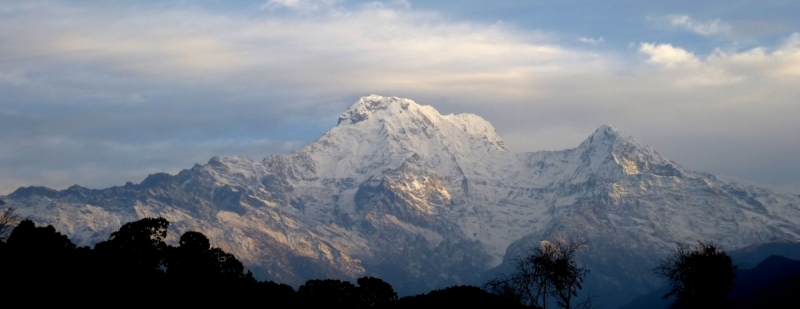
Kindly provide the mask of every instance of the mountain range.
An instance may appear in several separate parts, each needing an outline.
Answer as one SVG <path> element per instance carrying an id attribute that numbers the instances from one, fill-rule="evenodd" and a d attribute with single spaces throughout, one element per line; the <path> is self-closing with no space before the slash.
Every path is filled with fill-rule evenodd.
<path id="1" fill-rule="evenodd" d="M 511 153 L 490 123 L 473 114 L 446 115 L 408 99 L 370 95 L 362 98 L 339 116 L 338 124 L 317 140 L 287 155 L 273 155 L 257 161 L 245 157 L 215 158 L 174 175 L 154 173 L 140 183 L 97 190 L 76 186 L 60 191 L 42 187 L 23 187 L 1 199 L 38 224 L 51 224 L 81 246 L 103 241 L 124 223 L 146 217 L 163 217 L 171 222 L 168 240 L 174 242 L 183 231 L 199 231 L 208 236 L 213 245 L 237 256 L 258 277 L 296 285 L 313 278 L 351 279 L 367 275 L 381 277 L 405 295 L 458 284 L 477 284 L 511 268 L 513 259 L 543 240 L 582 239 L 589 243 L 579 254 L 579 261 L 590 270 L 584 290 L 596 296 L 599 304 L 615 308 L 662 285 L 662 281 L 651 273 L 652 265 L 675 251 L 675 244 L 711 240 L 729 250 L 777 240 L 800 241 L 800 197 L 755 186 L 723 181 L 708 173 L 687 170 L 613 126 L 601 126 L 577 147 L 565 150 Z"/>

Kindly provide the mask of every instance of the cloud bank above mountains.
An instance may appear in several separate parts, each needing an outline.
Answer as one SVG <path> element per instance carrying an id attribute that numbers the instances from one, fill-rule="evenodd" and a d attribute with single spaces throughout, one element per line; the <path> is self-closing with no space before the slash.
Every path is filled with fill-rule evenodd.
<path id="1" fill-rule="evenodd" d="M 737 31 L 744 25 L 760 22 L 699 17 L 680 12 L 665 13 L 654 23 L 653 13 L 643 10 L 630 15 L 653 27 L 642 31 L 634 42 L 610 33 L 577 35 L 553 29 L 532 28 L 513 18 L 491 22 L 405 1 L 373 2 L 275 0 L 245 3 L 233 8 L 212 1 L 197 4 L 124 2 L 111 4 L 59 1 L 12 1 L 0 5 L 0 174 L 0 193 L 7 193 L 22 185 L 43 185 L 62 189 L 74 183 L 97 188 L 137 181 L 156 171 L 176 172 L 214 156 L 246 155 L 255 158 L 289 151 L 310 142 L 335 125 L 338 115 L 361 96 L 373 93 L 406 97 L 448 113 L 475 113 L 491 122 L 513 152 L 574 148 L 600 124 L 613 124 L 689 168 L 767 183 L 800 182 L 800 121 L 800 34 L 796 24 L 785 26 L 780 39 L 743 41 Z M 714 37 L 719 46 L 709 51 L 697 44 L 679 45 L 685 40 L 662 41 L 665 31 L 682 31 L 700 37 Z"/>

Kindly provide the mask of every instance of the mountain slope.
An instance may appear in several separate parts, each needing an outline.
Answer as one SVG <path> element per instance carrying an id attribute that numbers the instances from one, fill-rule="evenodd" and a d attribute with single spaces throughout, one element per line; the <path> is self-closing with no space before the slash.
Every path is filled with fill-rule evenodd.
<path id="1" fill-rule="evenodd" d="M 473 114 L 441 115 L 434 109 L 403 98 L 372 96 L 362 98 L 341 115 L 337 125 L 314 142 L 287 155 L 270 156 L 259 162 L 243 157 L 211 159 L 206 165 L 197 165 L 176 175 L 154 174 L 138 184 L 93 191 L 76 186 L 63 191 L 35 187 L 21 188 L 3 199 L 39 224 L 52 224 L 81 244 L 96 243 L 126 221 L 148 216 L 163 216 L 171 222 L 172 239 L 191 229 L 208 235 L 213 244 L 235 254 L 258 275 L 293 284 L 320 277 L 350 278 L 377 274 L 405 293 L 423 292 L 448 285 L 474 283 L 492 274 L 491 269 L 508 270 L 508 261 L 542 240 L 565 235 L 586 238 L 591 244 L 580 257 L 592 271 L 587 279 L 594 294 L 616 295 L 602 300 L 607 305 L 621 304 L 660 285 L 649 269 L 656 259 L 672 252 L 676 241 L 713 240 L 732 249 L 777 238 L 800 240 L 800 197 L 775 193 L 765 189 L 719 181 L 712 175 L 685 170 L 627 134 L 609 126 L 602 126 L 574 149 L 510 154 L 490 123 Z"/>

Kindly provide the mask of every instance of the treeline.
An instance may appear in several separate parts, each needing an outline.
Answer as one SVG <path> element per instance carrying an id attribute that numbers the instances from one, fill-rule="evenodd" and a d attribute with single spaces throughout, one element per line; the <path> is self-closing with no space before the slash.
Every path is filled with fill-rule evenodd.
<path id="1" fill-rule="evenodd" d="M 178 246 L 172 246 L 165 243 L 169 222 L 162 218 L 146 218 L 124 225 L 107 240 L 96 244 L 94 248 L 77 246 L 51 226 L 38 227 L 30 220 L 21 221 L 6 237 L 0 238 L 0 281 L 5 304 L 68 305 L 226 305 L 257 305 L 267 307 L 355 308 L 404 308 L 424 306 L 469 305 L 473 307 L 512 308 L 519 307 L 519 303 L 489 293 L 478 287 L 465 286 L 453 287 L 421 295 L 399 299 L 391 286 L 379 278 L 365 277 L 357 279 L 356 284 L 338 280 L 309 280 L 296 291 L 288 285 L 256 280 L 236 257 L 218 248 L 211 247 L 208 238 L 198 232 L 187 232 L 181 235 Z"/>
<path id="2" fill-rule="evenodd" d="M 285 284 L 256 280 L 236 257 L 210 245 L 209 239 L 201 233 L 190 231 L 180 236 L 178 246 L 165 244 L 169 222 L 162 218 L 147 218 L 125 224 L 93 248 L 77 246 L 52 226 L 38 227 L 30 220 L 18 221 L 11 208 L 0 214 L 0 295 L 4 304 L 67 305 L 180 305 L 259 306 L 276 308 L 295 307 L 326 308 L 411 308 L 441 306 L 447 307 L 508 308 L 593 308 L 592 297 L 577 299 L 588 271 L 575 261 L 575 252 L 586 243 L 579 240 L 567 242 L 542 242 L 540 246 L 531 248 L 526 256 L 515 258 L 514 271 L 490 281 L 484 287 L 457 286 L 399 299 L 392 286 L 378 278 L 362 277 L 354 283 L 338 280 L 309 280 L 296 290 Z M 757 304 L 761 307 L 780 307 L 797 301 L 799 293 L 787 292 L 798 287 L 799 277 L 794 275 L 771 286 L 768 279 L 778 276 L 761 271 L 740 284 L 751 285 L 760 282 L 769 290 L 755 288 L 746 295 L 738 295 L 733 302 L 728 297 L 734 286 L 736 267 L 729 256 L 712 243 L 698 242 L 698 246 L 679 246 L 676 254 L 660 261 L 654 271 L 667 280 L 670 290 L 662 298 L 675 297 L 674 308 L 737 308 L 744 304 Z M 667 301 L 655 306 L 668 305 L 673 301 Z"/>

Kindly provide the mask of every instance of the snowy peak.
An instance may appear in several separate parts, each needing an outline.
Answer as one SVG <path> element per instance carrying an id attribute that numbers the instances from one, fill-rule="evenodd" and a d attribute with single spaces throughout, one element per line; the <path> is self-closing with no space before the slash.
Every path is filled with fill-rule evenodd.
<path id="1" fill-rule="evenodd" d="M 420 105 L 409 99 L 394 97 L 385 97 L 377 95 L 370 95 L 361 98 L 347 110 L 339 116 L 338 127 L 356 125 L 364 128 L 371 127 L 380 127 L 382 134 L 397 136 L 422 133 L 428 138 L 436 137 L 443 139 L 473 139 L 482 140 L 493 146 L 494 150 L 506 151 L 503 141 L 489 122 L 474 114 L 442 115 L 433 107 L 426 105 Z"/>
<path id="2" fill-rule="evenodd" d="M 407 161 L 416 158 L 418 165 L 427 168 L 432 168 L 438 173 L 449 173 L 461 170 L 483 160 L 494 153 L 506 151 L 505 145 L 490 123 L 478 116 L 469 114 L 449 115 L 442 115 L 431 106 L 420 105 L 409 99 L 371 95 L 361 98 L 340 116 L 338 125 L 327 132 L 315 142 L 295 152 L 292 156 L 301 160 L 291 164 L 306 177 L 337 178 L 354 177 L 359 180 L 362 176 L 375 175 L 385 170 L 398 168 Z"/>
<path id="3" fill-rule="evenodd" d="M 604 124 L 594 131 L 581 145 L 582 146 L 587 144 L 596 145 L 601 145 L 603 144 L 610 145 L 616 142 L 629 143 L 633 143 L 638 144 L 633 137 L 626 133 L 610 125 L 606 125 Z"/>
<path id="4" fill-rule="evenodd" d="M 606 163 L 610 163 L 621 168 L 622 173 L 629 175 L 642 174 L 650 174 L 660 176 L 681 176 L 681 167 L 675 163 L 668 160 L 655 151 L 652 147 L 643 145 L 630 135 L 610 125 L 602 125 L 576 149 L 587 164 L 595 170 Z"/>
<path id="5" fill-rule="evenodd" d="M 492 146 L 492 150 L 503 151 L 507 151 L 503 141 L 489 122 L 478 116 L 473 114 L 461 114 L 455 115 L 452 114 L 441 117 L 452 122 L 455 126 L 471 136 L 476 137 L 484 141 Z"/>
<path id="6" fill-rule="evenodd" d="M 396 97 L 384 97 L 376 95 L 370 95 L 361 98 L 347 110 L 340 115 L 338 123 L 340 125 L 355 124 L 373 117 L 376 113 L 380 113 L 381 111 L 396 112 L 398 109 L 407 110 L 409 106 L 413 104 L 417 107 L 419 107 L 416 103 L 410 100 Z"/>

